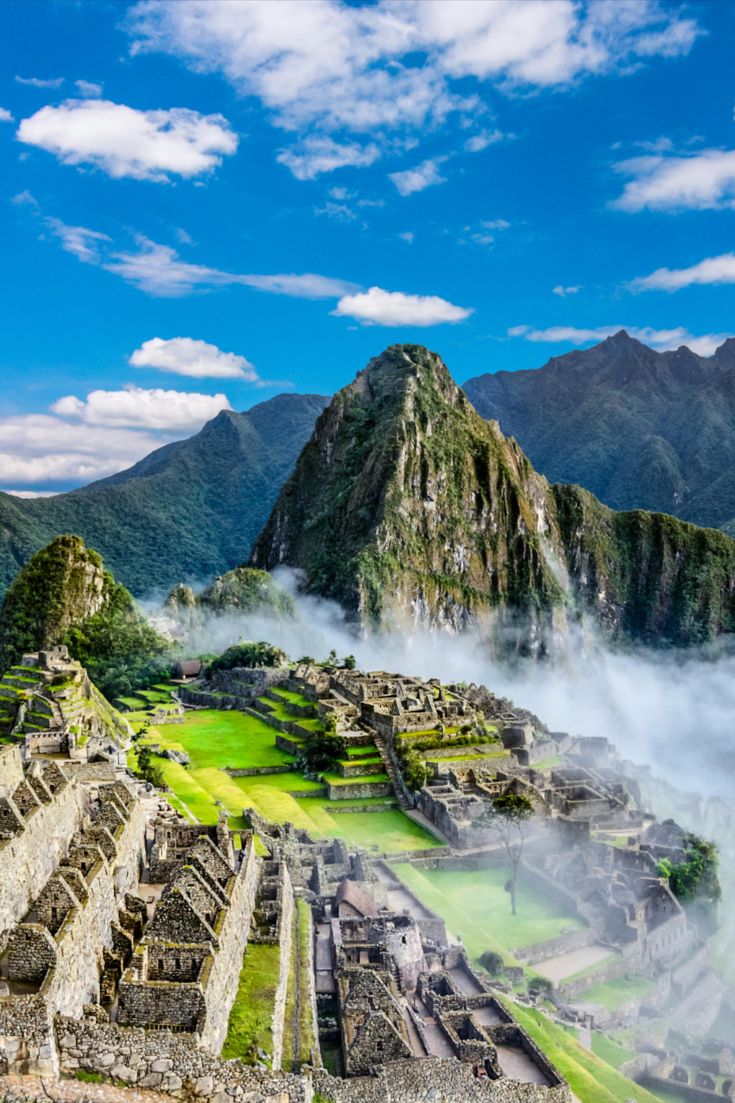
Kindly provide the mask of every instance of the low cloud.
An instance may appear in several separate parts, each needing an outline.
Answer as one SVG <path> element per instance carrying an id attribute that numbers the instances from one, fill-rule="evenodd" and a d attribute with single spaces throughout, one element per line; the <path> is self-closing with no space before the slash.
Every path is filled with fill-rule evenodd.
<path id="1" fill-rule="evenodd" d="M 676 291 L 694 285 L 710 285 L 735 283 L 735 253 L 729 253 L 707 258 L 687 268 L 673 269 L 663 267 L 656 270 L 649 275 L 632 280 L 627 287 L 634 292 L 656 290 Z"/>
<path id="2" fill-rule="evenodd" d="M 351 317 L 364 324 L 390 326 L 412 325 L 421 327 L 447 323 L 458 323 L 469 317 L 473 310 L 455 305 L 437 296 L 414 295 L 388 291 L 372 286 L 368 291 L 342 297 L 333 312 L 337 316 Z"/>
<path id="3" fill-rule="evenodd" d="M 706 334 L 697 336 L 691 334 L 683 327 L 664 329 L 618 325 L 589 328 L 569 326 L 556 326 L 540 329 L 527 325 L 519 325 L 507 330 L 508 337 L 521 338 L 527 341 L 545 343 L 567 343 L 578 346 L 600 342 L 623 329 L 632 337 L 659 351 L 673 350 L 683 345 L 702 356 L 710 356 L 729 337 L 727 333 Z"/>
<path id="4" fill-rule="evenodd" d="M 227 378 L 250 382 L 258 382 L 258 375 L 253 366 L 245 357 L 231 352 L 224 352 L 216 346 L 205 341 L 184 337 L 166 339 L 155 337 L 144 342 L 130 357 L 130 365 L 139 368 L 149 368 L 195 378 Z"/>
<path id="5" fill-rule="evenodd" d="M 707 149 L 691 155 L 658 155 L 633 158 L 620 162 L 614 166 L 618 173 L 630 177 L 619 197 L 610 204 L 613 208 L 631 213 L 644 210 L 673 211 L 688 209 L 735 208 L 735 150 Z"/>
<path id="6" fill-rule="evenodd" d="M 209 172 L 222 163 L 222 157 L 236 152 L 238 139 L 222 115 L 206 115 L 184 108 L 142 111 L 106 100 L 66 100 L 59 106 L 48 105 L 21 122 L 16 135 L 21 142 L 49 151 L 65 164 L 95 166 L 114 178 L 129 177 L 140 180 L 167 182 L 174 176 L 189 178 Z"/>
<path id="7" fill-rule="evenodd" d="M 71 395 L 60 398 L 51 407 L 53 413 L 91 425 L 171 431 L 195 431 L 222 410 L 231 408 L 229 401 L 223 393 L 213 395 L 158 389 L 145 389 L 129 383 L 124 389 L 115 391 L 93 390 L 83 399 Z"/>
<path id="8" fill-rule="evenodd" d="M 389 174 L 389 178 L 393 183 L 401 196 L 407 196 L 422 191 L 428 187 L 446 182 L 446 177 L 441 175 L 440 166 L 446 160 L 445 156 L 426 160 L 414 168 Z"/>
<path id="9" fill-rule="evenodd" d="M 85 483 L 127 468 L 170 439 L 142 431 L 87 425 L 81 432 L 78 420 L 43 414 L 31 414 L 0 418 L 0 467 L 5 487 L 35 488 L 34 493 L 42 486 Z"/>

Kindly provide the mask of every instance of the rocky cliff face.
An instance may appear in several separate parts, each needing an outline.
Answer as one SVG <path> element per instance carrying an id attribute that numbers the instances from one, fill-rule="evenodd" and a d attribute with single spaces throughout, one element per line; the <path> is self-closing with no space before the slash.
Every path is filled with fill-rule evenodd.
<path id="1" fill-rule="evenodd" d="M 291 616 L 294 610 L 293 602 L 287 593 L 275 583 L 267 572 L 242 566 L 217 577 L 208 587 L 198 593 L 185 584 L 179 584 L 171 590 L 165 602 L 159 621 L 167 633 L 177 639 L 185 638 L 189 632 L 201 628 L 210 617 L 222 617 L 230 615 L 244 616 L 258 612 L 278 616 Z"/>
<path id="2" fill-rule="evenodd" d="M 459 629 L 471 622 L 487 622 L 488 635 L 521 647 L 544 650 L 575 619 L 589 613 L 610 635 L 686 643 L 712 638 L 735 625 L 735 543 L 720 533 L 696 528 L 665 516 L 642 513 L 615 514 L 578 487 L 552 487 L 538 474 L 516 442 L 503 436 L 497 424 L 479 417 L 438 356 L 419 346 L 390 347 L 338 394 L 320 418 L 255 545 L 250 563 L 269 570 L 282 563 L 303 570 L 306 589 L 337 600 L 362 622 L 376 627 L 404 621 Z"/>

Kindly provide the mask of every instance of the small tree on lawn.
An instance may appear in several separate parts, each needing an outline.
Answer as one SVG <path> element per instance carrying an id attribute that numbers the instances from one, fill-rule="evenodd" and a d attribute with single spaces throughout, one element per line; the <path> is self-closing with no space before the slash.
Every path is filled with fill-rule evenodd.
<path id="1" fill-rule="evenodd" d="M 530 829 L 530 821 L 533 817 L 534 807 L 530 800 L 523 794 L 508 791 L 494 798 L 489 816 L 490 821 L 499 833 L 511 866 L 512 874 L 505 887 L 511 898 L 512 915 L 517 915 L 516 898 L 518 872 L 523 853 L 525 841 Z"/>

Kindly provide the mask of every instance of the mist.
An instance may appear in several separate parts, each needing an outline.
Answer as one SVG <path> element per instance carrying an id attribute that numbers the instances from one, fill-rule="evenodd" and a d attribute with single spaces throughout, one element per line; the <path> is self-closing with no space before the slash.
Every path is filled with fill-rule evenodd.
<path id="1" fill-rule="evenodd" d="M 165 611 L 153 617 L 157 625 L 182 638 L 192 652 L 218 653 L 239 640 L 266 640 L 281 647 L 294 660 L 306 654 L 320 661 L 333 650 L 341 657 L 352 653 L 362 669 L 380 669 L 448 681 L 477 682 L 535 713 L 550 729 L 609 738 L 625 758 L 650 767 L 657 775 L 679 789 L 735 804 L 735 653 L 709 649 L 680 651 L 639 648 L 614 651 L 588 629 L 568 642 L 559 660 L 515 659 L 509 662 L 492 657 L 479 632 L 452 633 L 421 630 L 359 634 L 336 603 L 299 592 L 297 573 L 281 567 L 273 577 L 292 596 L 296 615 L 290 619 L 271 613 L 208 615 L 183 628 Z"/>

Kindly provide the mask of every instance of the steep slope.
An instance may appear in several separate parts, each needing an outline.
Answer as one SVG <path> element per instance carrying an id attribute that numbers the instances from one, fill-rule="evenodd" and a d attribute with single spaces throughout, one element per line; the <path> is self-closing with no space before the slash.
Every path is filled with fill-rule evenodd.
<path id="1" fill-rule="evenodd" d="M 481 415 L 498 421 L 503 432 L 516 438 L 538 470 L 553 481 L 581 483 L 608 505 L 618 509 L 641 508 L 663 510 L 690 521 L 735 532 L 735 338 L 725 342 L 712 357 L 703 359 L 684 347 L 671 352 L 658 353 L 621 332 L 596 346 L 556 357 L 537 370 L 485 374 L 469 380 L 463 388 Z"/>
<path id="2" fill-rule="evenodd" d="M 61 535 L 34 555 L 19 573 L 8 590 L 0 608 L 0 673 L 20 661 L 24 654 L 45 650 L 59 644 L 68 644 L 72 657 L 82 662 L 100 689 L 110 697 L 157 678 L 168 660 L 168 646 L 140 615 L 129 592 L 106 571 L 99 553 L 87 548 L 77 535 Z"/>
<path id="3" fill-rule="evenodd" d="M 667 516 L 642 513 L 615 514 L 578 487 L 552 487 L 536 473 L 516 442 L 503 437 L 497 424 L 479 417 L 438 356 L 419 346 L 390 347 L 338 394 L 320 418 L 253 549 L 251 564 L 269 570 L 282 563 L 303 570 L 306 589 L 336 600 L 364 623 L 381 626 L 402 617 L 427 625 L 460 626 L 493 613 L 491 635 L 530 648 L 546 647 L 569 619 L 588 612 L 610 635 L 679 643 L 709 639 L 735 627 L 735 542 L 718 532 L 697 529 Z"/>
<path id="4" fill-rule="evenodd" d="M 221 573 L 238 564 L 254 540 L 327 399 L 312 395 L 282 395 L 242 413 L 223 411 L 192 438 L 162 447 L 128 470 L 78 490 L 47 499 L 22 500 L 0 493 L 0 594 L 31 555 L 59 533 L 75 532 L 99 549 L 118 578 L 134 592 L 143 595 L 157 589 L 167 590 L 181 579 L 195 581 Z"/>

